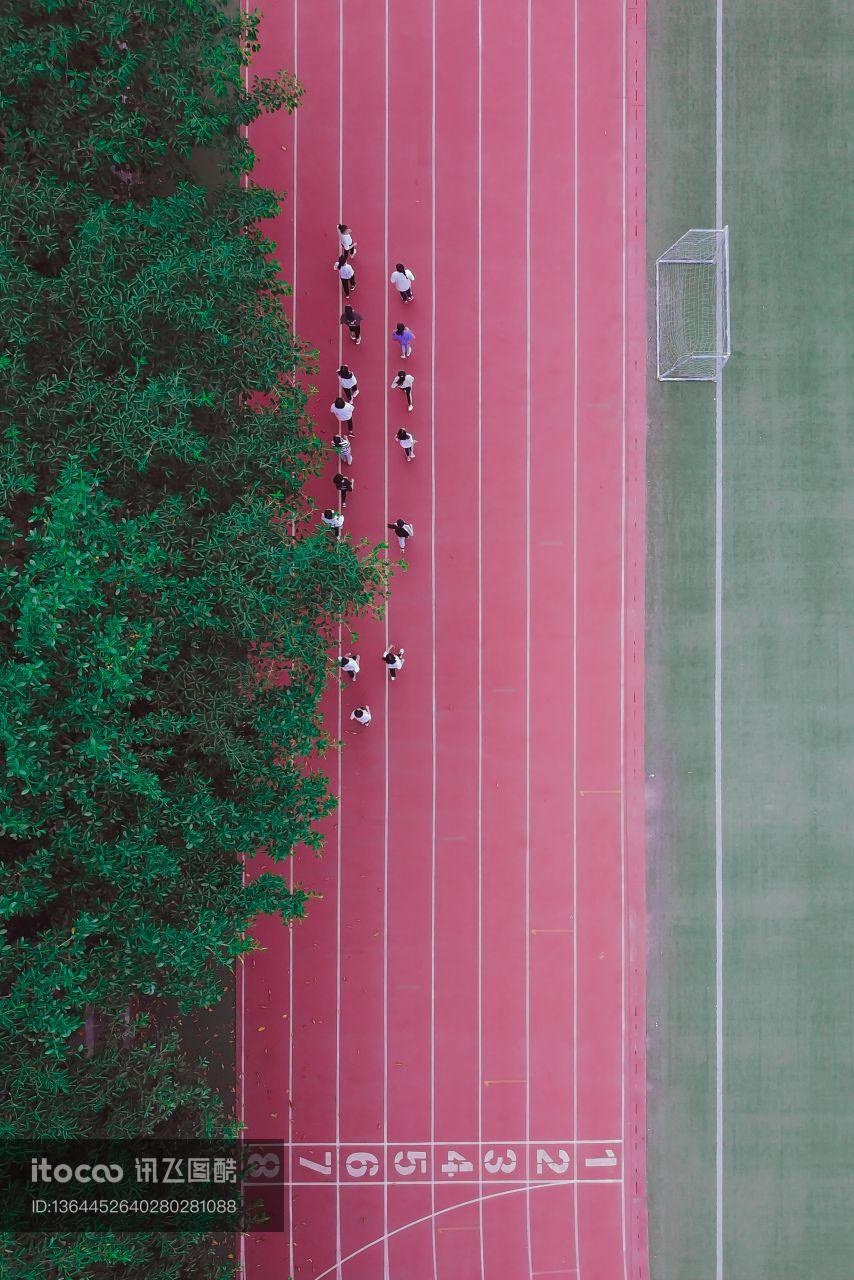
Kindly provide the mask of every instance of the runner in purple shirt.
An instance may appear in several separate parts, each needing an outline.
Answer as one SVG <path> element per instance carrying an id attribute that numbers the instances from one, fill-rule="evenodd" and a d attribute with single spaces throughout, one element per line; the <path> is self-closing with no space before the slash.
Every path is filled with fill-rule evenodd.
<path id="1" fill-rule="evenodd" d="M 391 336 L 394 341 L 398 342 L 401 348 L 401 358 L 408 358 L 411 354 L 411 345 L 415 335 L 403 322 L 397 324 L 395 329 Z"/>

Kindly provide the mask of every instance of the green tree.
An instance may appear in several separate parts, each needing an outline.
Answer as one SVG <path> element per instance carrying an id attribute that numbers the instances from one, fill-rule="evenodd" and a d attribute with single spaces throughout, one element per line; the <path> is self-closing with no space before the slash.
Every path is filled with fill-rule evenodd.
<path id="1" fill-rule="evenodd" d="M 296 107 L 301 88 L 286 70 L 271 78 L 254 78 L 247 90 L 243 72 L 257 46 L 258 14 L 245 15 L 228 0 L 22 0 L 0 12 L 0 112 L 3 124 L 3 160 L 12 165 L 24 164 L 32 173 L 49 172 L 102 194 L 139 197 L 192 172 L 192 160 L 198 148 L 213 150 L 229 173 L 238 175 L 250 169 L 254 158 L 242 130 L 262 112 Z"/>
<path id="2" fill-rule="evenodd" d="M 294 539 L 266 504 L 248 502 L 198 548 L 190 569 L 174 540 L 173 501 L 152 513 L 121 519 L 117 500 L 107 500 L 78 466 L 69 463 L 54 494 L 31 517 L 22 566 L 1 571 L 3 658 L 0 664 L 0 739 L 5 751 L 5 778 L 0 785 L 0 821 L 5 859 L 3 917 L 15 938 L 0 949 L 0 1029 L 38 1039 L 60 1059 L 87 1003 L 109 1008 L 138 993 L 171 996 L 186 1010 L 218 998 L 222 966 L 247 947 L 243 934 L 257 911 L 280 910 L 285 918 L 302 913 L 304 894 L 288 892 L 284 879 L 267 873 L 241 886 L 240 854 L 261 846 L 275 859 L 287 857 L 296 843 L 318 844 L 312 822 L 330 807 L 326 778 L 299 765 L 305 753 L 324 742 L 316 711 L 328 668 L 325 634 L 316 619 L 358 600 L 370 602 L 370 568 L 377 558 L 360 561 L 346 541 L 332 549 L 324 533 Z M 250 662 L 246 650 L 252 640 L 264 645 L 264 661 Z"/>

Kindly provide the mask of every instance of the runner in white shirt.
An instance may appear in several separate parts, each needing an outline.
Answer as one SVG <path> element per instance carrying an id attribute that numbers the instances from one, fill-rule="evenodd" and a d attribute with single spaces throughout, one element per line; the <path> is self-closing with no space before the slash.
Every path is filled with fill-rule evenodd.
<path id="1" fill-rule="evenodd" d="M 395 286 L 398 291 L 403 302 L 406 303 L 413 301 L 413 295 L 411 286 L 415 278 L 413 273 L 402 263 L 398 262 L 390 278 L 391 283 Z"/>
<path id="2" fill-rule="evenodd" d="M 350 428 L 351 434 L 355 429 L 355 423 L 351 422 L 354 414 L 354 404 L 345 400 L 342 396 L 338 396 L 330 407 L 332 412 L 339 423 L 350 423 Z"/>
<path id="3" fill-rule="evenodd" d="M 365 705 L 354 708 L 350 715 L 350 719 L 366 727 L 371 723 L 372 718 L 372 714 L 369 706 Z"/>
<path id="4" fill-rule="evenodd" d="M 407 461 L 414 461 L 414 447 L 417 442 L 413 436 L 402 427 L 395 433 L 395 438 L 406 454 Z"/>
<path id="5" fill-rule="evenodd" d="M 337 227 L 340 254 L 346 254 L 350 257 L 356 256 L 357 246 L 353 239 L 352 233 L 350 227 L 346 224 L 341 223 Z"/>
<path id="6" fill-rule="evenodd" d="M 349 676 L 351 682 L 355 682 L 360 670 L 360 655 L 353 655 L 349 653 L 339 657 L 338 661 L 341 671 Z"/>
<path id="7" fill-rule="evenodd" d="M 356 375 L 348 365 L 342 364 L 337 371 L 337 375 L 342 394 L 345 400 L 352 401 L 359 394 L 359 390 Z"/>
<path id="8" fill-rule="evenodd" d="M 356 287 L 356 283 L 355 270 L 349 262 L 347 254 L 342 254 L 333 265 L 339 276 L 345 298 L 355 291 Z"/>
<path id="9" fill-rule="evenodd" d="M 407 400 L 408 407 L 408 411 L 413 411 L 414 407 L 413 403 L 412 390 L 414 383 L 414 376 L 401 370 L 397 374 L 391 385 L 391 389 L 399 389 L 403 390 Z"/>
<path id="10" fill-rule="evenodd" d="M 390 679 L 395 681 L 398 671 L 401 670 L 405 662 L 404 655 L 405 651 L 403 647 L 397 650 L 391 645 L 383 652 L 382 659 L 387 664 Z"/>
<path id="11" fill-rule="evenodd" d="M 344 523 L 345 517 L 342 511 L 337 512 L 332 509 L 325 509 L 322 514 L 321 520 L 324 525 L 334 531 L 336 538 L 340 538 L 340 534 Z"/>

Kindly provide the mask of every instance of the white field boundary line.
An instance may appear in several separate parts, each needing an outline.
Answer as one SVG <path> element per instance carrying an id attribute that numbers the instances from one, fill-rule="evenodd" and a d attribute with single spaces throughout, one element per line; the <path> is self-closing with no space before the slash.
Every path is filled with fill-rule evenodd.
<path id="1" fill-rule="evenodd" d="M 413 1220 L 391 1231 L 388 1239 L 412 1228 L 432 1220 L 434 1224 L 436 1219 L 459 1209 L 469 1207 L 477 1203 L 477 1199 L 470 1199 L 441 1209 L 432 1214 Z M 527 1184 L 493 1193 L 484 1197 L 483 1200 L 493 1200 L 531 1190 L 543 1190 L 553 1187 L 570 1185 L 572 1180 L 555 1180 L 531 1185 Z M 377 1238 L 342 1259 L 345 1263 L 366 1252 L 381 1242 L 383 1238 Z M 336 1269 L 332 1267 L 316 1275 L 313 1280 L 324 1280 Z M 600 1179 L 590 1185 L 613 1185 L 621 1180 Z"/>
<path id="2" fill-rule="evenodd" d="M 524 904 L 525 926 L 525 1099 L 526 1161 L 530 1160 L 531 1090 L 531 838 L 531 510 L 531 223 L 532 103 L 532 0 L 528 0 L 526 19 L 526 139 L 525 162 L 526 178 L 525 225 L 525 539 L 525 899 Z M 529 1277 L 533 1277 L 532 1221 L 530 1189 L 525 1198 L 526 1241 Z"/>
<path id="3" fill-rule="evenodd" d="M 477 974 L 478 1029 L 477 1052 L 477 1131 L 479 1149 L 483 1139 L 483 540 L 483 470 L 482 453 L 483 431 L 483 0 L 478 0 L 477 109 L 477 446 L 477 626 L 478 647 L 477 668 Z M 483 1177 L 480 1169 L 478 1200 L 479 1246 L 481 1280 L 486 1278 L 483 1201 Z"/>
<path id="4" fill-rule="evenodd" d="M 572 976 L 573 1004 L 572 1055 L 573 1086 L 573 1136 L 577 1139 L 578 1129 L 578 876 L 577 856 L 578 834 L 577 812 L 578 790 L 577 763 L 577 712 L 578 690 L 577 650 L 578 558 L 578 478 L 579 398 L 578 383 L 579 361 L 579 305 L 578 282 L 579 256 L 579 132 L 578 123 L 579 101 L 579 0 L 573 0 L 573 313 L 573 397 L 572 430 L 573 439 L 572 598 L 572 820 L 573 971 Z M 576 1280 L 581 1280 L 578 1185 L 573 1187 L 573 1207 Z"/>
<path id="5" fill-rule="evenodd" d="M 715 1092 L 716 1096 L 715 1151 L 715 1208 L 716 1280 L 724 1280 L 724 1044 L 723 999 L 724 955 L 723 928 L 723 801 L 722 684 L 723 628 L 723 397 L 722 367 L 718 364 L 715 382 L 715 650 L 714 673 L 715 839 Z M 723 227 L 723 74 L 724 52 L 723 0 L 716 0 L 715 73 L 715 222 L 717 227 Z M 718 309 L 720 313 L 720 290 L 718 290 Z"/>
<path id="6" fill-rule="evenodd" d="M 621 318 L 621 436 L 620 601 L 620 840 L 621 1040 L 621 1085 L 620 1120 L 623 1139 L 627 1130 L 627 1056 L 626 1033 L 627 996 L 626 947 L 627 918 L 626 875 L 626 616 L 627 415 L 628 343 L 627 296 L 628 279 L 627 262 L 627 116 L 629 108 L 627 89 L 627 25 L 628 17 L 626 0 L 623 0 L 621 14 L 621 229 L 622 235 Z M 621 1197 L 621 1230 L 624 1280 L 628 1280 L 627 1182 Z"/>

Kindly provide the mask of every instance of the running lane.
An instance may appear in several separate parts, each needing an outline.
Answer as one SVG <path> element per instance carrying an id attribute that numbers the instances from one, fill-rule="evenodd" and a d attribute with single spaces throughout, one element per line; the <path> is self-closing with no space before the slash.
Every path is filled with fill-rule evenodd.
<path id="1" fill-rule="evenodd" d="M 529 1280 L 536 1275 L 645 1280 L 642 689 L 644 334 L 643 8 L 623 0 L 507 0 L 499 7 L 482 0 L 267 0 L 260 70 L 294 65 L 307 91 L 296 121 L 258 125 L 259 178 L 290 191 L 276 235 L 300 334 L 320 351 L 316 421 L 326 437 L 340 346 L 335 224 L 342 216 L 356 231 L 357 309 L 366 316 L 361 347 L 344 346 L 361 382 L 347 531 L 377 543 L 398 514 L 416 525 L 385 619 L 359 625 L 360 681 L 327 699 L 330 728 L 346 740 L 340 759 L 325 762 L 341 801 L 321 860 L 297 857 L 295 879 L 324 893 L 294 935 L 260 924 L 264 947 L 244 969 L 244 1115 L 251 1136 L 292 1138 L 284 1196 L 294 1233 L 248 1238 L 245 1269 L 250 1277 L 356 1280 Z M 414 329 L 415 412 L 388 386 L 400 362 L 388 332 L 401 317 Z M 397 259 L 415 270 L 415 303 L 404 309 L 387 280 Z M 407 667 L 392 687 L 378 658 L 387 640 L 406 646 Z M 408 465 L 391 434 L 404 423 L 417 437 L 416 461 Z M 368 731 L 347 732 L 357 695 L 375 714 Z"/>

